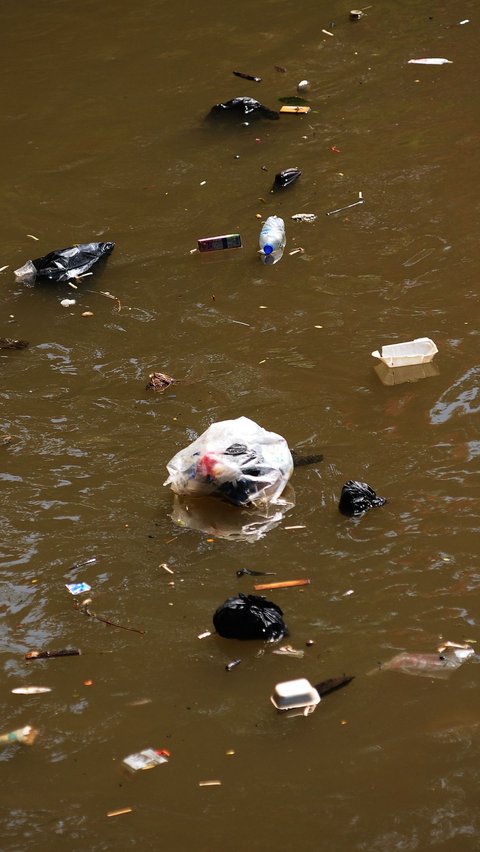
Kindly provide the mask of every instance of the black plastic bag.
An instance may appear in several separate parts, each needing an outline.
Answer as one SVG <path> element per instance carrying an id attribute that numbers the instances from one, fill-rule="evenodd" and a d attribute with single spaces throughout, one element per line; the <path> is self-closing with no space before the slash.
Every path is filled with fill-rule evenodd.
<path id="1" fill-rule="evenodd" d="M 26 282 L 33 282 L 37 278 L 44 278 L 57 282 L 67 282 L 83 274 L 88 270 L 98 261 L 106 257 L 112 252 L 115 245 L 113 242 L 91 242 L 53 251 L 42 257 L 29 261 L 22 267 L 15 271 L 16 279 Z"/>
<path id="2" fill-rule="evenodd" d="M 213 622 L 216 632 L 223 637 L 243 640 L 258 639 L 269 641 L 276 641 L 289 634 L 282 617 L 283 613 L 280 607 L 261 596 L 239 594 L 235 597 L 230 597 L 216 610 L 213 616 Z"/>
<path id="3" fill-rule="evenodd" d="M 384 505 L 388 501 L 383 497 L 377 496 L 376 492 L 366 483 L 358 481 L 349 480 L 343 486 L 339 503 L 339 509 L 344 515 L 356 517 L 362 514 L 372 508 Z"/>
<path id="4" fill-rule="evenodd" d="M 283 189 L 289 186 L 298 179 L 301 175 L 301 171 L 297 168 L 290 168 L 281 171 L 275 175 L 274 182 L 272 188 L 272 192 Z"/>
<path id="5" fill-rule="evenodd" d="M 245 119 L 260 118 L 265 118 L 273 120 L 279 119 L 279 113 L 269 109 L 256 100 L 250 97 L 244 96 L 237 97 L 228 101 L 214 105 L 210 111 L 210 116 L 214 117 L 221 116 L 226 117 L 230 116 Z"/>

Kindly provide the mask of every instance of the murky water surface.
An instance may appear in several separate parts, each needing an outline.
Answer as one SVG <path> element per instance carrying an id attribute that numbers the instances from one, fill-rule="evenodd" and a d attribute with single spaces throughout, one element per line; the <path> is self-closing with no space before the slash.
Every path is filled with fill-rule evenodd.
<path id="1" fill-rule="evenodd" d="M 478 552 L 479 364 L 478 288 L 480 204 L 478 14 L 476 2 L 423 4 L 409 0 L 375 4 L 358 24 L 348 21 L 348 7 L 337 2 L 194 3 L 3 0 L 2 13 L 1 171 L 3 179 L 0 336 L 27 338 L 29 349 L 1 352 L 2 730 L 33 724 L 41 731 L 33 748 L 8 747 L 1 752 L 3 850 L 207 850 L 385 852 L 435 849 L 469 852 L 479 848 L 480 668 L 474 659 L 443 681 L 371 670 L 400 651 L 433 652 L 441 639 L 480 641 Z M 285 436 L 292 447 L 325 453 L 322 465 L 294 472 L 295 507 L 256 542 L 221 538 L 237 517 L 197 517 L 197 530 L 176 525 L 173 494 L 162 486 L 167 460 L 214 421 L 244 415 Z M 269 594 L 285 611 L 292 646 L 305 649 L 304 661 L 272 655 L 271 649 L 212 637 L 199 641 L 217 605 L 236 591 L 253 591 L 252 577 L 235 577 L 240 568 L 277 571 L 277 580 L 310 577 L 311 585 Z M 66 285 L 19 286 L 11 273 L 26 260 L 73 243 L 113 239 L 117 247 L 105 266 L 73 291 Z M 380 344 L 430 336 L 439 348 L 433 375 L 414 383 L 382 385 L 370 354 Z M 212 104 L 239 95 L 255 96 L 271 109 L 309 78 L 311 114 L 221 127 L 204 120 Z M 275 683 L 302 675 L 315 682 L 345 672 L 357 675 L 350 687 L 327 698 L 308 719 L 278 717 L 268 699 Z M 366 480 L 390 501 L 354 522 L 336 510 L 342 485 L 349 478 Z M 285 217 L 288 247 L 280 264 L 263 267 L 256 253 L 260 219 L 273 212 Z M 120 771 L 122 757 L 148 746 L 171 750 L 170 763 L 129 778 Z M 105 625 L 76 609 L 63 584 L 78 580 L 92 585 L 92 612 L 142 633 Z M 192 252 L 198 238 L 239 231 L 244 248 L 207 257 Z M 80 647 L 82 656 L 26 663 L 28 649 Z M 145 390 L 149 372 L 158 369 L 184 380 L 158 396 Z M 275 172 L 295 166 L 302 170 L 301 179 L 281 195 L 269 194 Z M 407 65 L 408 58 L 446 56 L 453 64 L 435 67 Z M 19 685 L 50 685 L 47 695 L 21 697 L 10 692 Z M 366 204 L 326 218 L 325 212 L 355 202 L 361 190 Z M 312 225 L 290 220 L 298 211 L 318 214 Z M 261 76 L 260 85 L 235 78 L 233 69 Z M 224 664 L 238 656 L 243 663 L 227 674 Z M 74 562 L 95 557 L 96 562 L 72 572 Z M 133 811 L 110 819 L 106 813 L 123 807 Z M 66 309 L 59 302 L 73 295 L 78 304 Z M 214 779 L 222 786 L 200 787 L 199 782 Z"/>

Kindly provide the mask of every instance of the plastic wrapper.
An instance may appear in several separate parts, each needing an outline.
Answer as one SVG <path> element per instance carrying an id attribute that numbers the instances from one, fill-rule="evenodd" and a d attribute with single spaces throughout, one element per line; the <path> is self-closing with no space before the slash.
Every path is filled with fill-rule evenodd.
<path id="1" fill-rule="evenodd" d="M 278 526 L 283 520 L 287 512 L 295 506 L 295 494 L 291 485 L 287 485 L 286 490 L 273 506 L 267 506 L 264 511 L 255 507 L 247 508 L 240 508 L 222 501 L 199 497 L 195 499 L 191 499 L 174 494 L 173 509 L 170 516 L 176 525 L 180 527 L 200 532 L 210 536 L 231 541 L 255 542 L 261 539 L 271 530 Z"/>
<path id="2" fill-rule="evenodd" d="M 387 502 L 386 498 L 378 496 L 374 490 L 366 483 L 358 481 L 350 480 L 343 486 L 339 503 L 339 509 L 342 514 L 353 517 L 357 517 L 374 507 L 382 506 Z"/>
<path id="3" fill-rule="evenodd" d="M 213 106 L 209 114 L 211 117 L 240 118 L 246 119 L 259 118 L 265 118 L 273 120 L 279 119 L 278 112 L 268 109 L 258 101 L 248 96 L 240 96 L 225 102 L 219 103 Z"/>
<path id="4" fill-rule="evenodd" d="M 474 650 L 468 646 L 460 647 L 446 648 L 440 653 L 415 653 L 401 652 L 377 668 L 368 673 L 373 674 L 379 671 L 396 671 L 406 674 L 439 679 L 448 678 L 451 672 L 459 668 L 467 660 L 475 656 Z"/>
<path id="5" fill-rule="evenodd" d="M 274 182 L 272 188 L 272 192 L 278 190 L 284 189 L 294 183 L 301 175 L 301 171 L 297 168 L 289 168 L 280 172 L 275 175 Z"/>
<path id="6" fill-rule="evenodd" d="M 175 494 L 191 496 L 215 496 L 239 507 L 254 506 L 262 508 L 278 501 L 293 471 L 293 459 L 285 439 L 276 433 L 267 431 L 248 418 L 242 417 L 235 420 L 222 421 L 211 425 L 197 440 L 174 456 L 167 465 L 169 476 L 163 485 L 170 485 Z"/>
<path id="7" fill-rule="evenodd" d="M 86 272 L 98 261 L 106 257 L 112 252 L 115 245 L 113 242 L 91 242 L 53 251 L 42 257 L 29 261 L 14 272 L 17 280 L 23 283 L 33 283 L 38 278 L 44 278 L 57 282 L 67 282 L 80 276 Z"/>
<path id="8" fill-rule="evenodd" d="M 259 639 L 273 642 L 281 639 L 289 633 L 282 617 L 283 613 L 279 606 L 269 601 L 264 596 L 246 595 L 241 593 L 237 596 L 228 598 L 215 612 L 213 616 L 213 622 L 216 632 L 222 637 L 242 640 Z"/>

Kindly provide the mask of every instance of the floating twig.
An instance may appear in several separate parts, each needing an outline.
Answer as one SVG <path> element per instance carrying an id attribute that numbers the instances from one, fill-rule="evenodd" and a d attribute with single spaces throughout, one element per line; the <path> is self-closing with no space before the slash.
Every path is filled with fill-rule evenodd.
<path id="1" fill-rule="evenodd" d="M 98 615 L 86 607 L 77 607 L 83 614 L 88 616 L 94 619 L 107 625 L 133 632 L 143 635 L 145 634 L 145 630 L 140 629 L 120 624 Z"/>
<path id="2" fill-rule="evenodd" d="M 75 649 L 64 649 L 48 651 L 44 650 L 34 650 L 30 651 L 25 654 L 25 660 L 42 659 L 61 657 L 68 656 L 76 656 L 81 655 L 81 651 L 79 649 Z"/>

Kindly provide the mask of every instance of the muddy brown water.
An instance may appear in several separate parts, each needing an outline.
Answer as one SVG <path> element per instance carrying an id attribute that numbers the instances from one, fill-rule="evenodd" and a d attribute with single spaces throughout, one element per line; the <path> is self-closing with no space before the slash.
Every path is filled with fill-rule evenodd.
<path id="1" fill-rule="evenodd" d="M 28 350 L 1 352 L 1 433 L 13 440 L 1 448 L 2 730 L 33 724 L 40 732 L 33 748 L 8 747 L 0 754 L 2 849 L 9 850 L 238 850 L 386 852 L 434 849 L 471 852 L 479 848 L 479 666 L 472 660 L 444 681 L 371 670 L 401 650 L 432 652 L 441 638 L 480 640 L 478 552 L 480 368 L 478 350 L 479 182 L 478 11 L 475 3 L 376 3 L 358 23 L 348 21 L 348 7 L 337 2 L 193 3 L 4 0 L 2 7 L 1 210 L 1 336 L 26 338 Z M 257 542 L 221 538 L 230 517 L 195 531 L 173 523 L 173 494 L 163 487 L 166 461 L 212 422 L 243 414 L 284 435 L 292 447 L 325 453 L 322 465 L 294 472 L 295 506 Z M 277 571 L 277 580 L 309 577 L 311 586 L 269 594 L 284 609 L 292 646 L 305 649 L 304 661 L 276 656 L 259 644 L 196 637 L 211 626 L 212 611 L 229 595 L 254 588 L 251 577 L 235 577 L 240 568 Z M 114 239 L 117 247 L 103 269 L 80 284 L 72 309 L 59 304 L 73 293 L 66 285 L 20 286 L 11 270 L 54 248 L 95 239 Z M 256 97 L 272 109 L 305 78 L 311 80 L 310 115 L 220 128 L 203 120 L 212 104 L 241 94 Z M 379 344 L 429 335 L 439 348 L 433 377 L 389 387 L 378 381 L 370 354 Z M 308 719 L 278 717 L 268 700 L 275 682 L 305 675 L 314 682 L 344 672 L 357 675 L 350 687 L 327 698 Z M 354 522 L 336 511 L 341 485 L 348 478 L 365 479 L 390 501 Z M 277 266 L 263 267 L 256 253 L 260 219 L 275 212 L 287 221 L 287 250 Z M 77 611 L 63 584 L 80 579 L 92 585 L 93 611 L 145 634 L 104 626 Z M 119 769 L 122 758 L 149 745 L 171 750 L 170 763 L 129 778 Z M 240 231 L 244 248 L 207 257 L 192 252 L 198 238 Z M 81 647 L 82 657 L 25 663 L 27 649 Z M 156 396 L 143 390 L 152 369 L 190 380 Z M 275 172 L 296 165 L 303 177 L 281 195 L 268 194 Z M 437 67 L 407 65 L 408 58 L 446 56 L 453 64 Z M 50 685 L 49 695 L 13 696 L 12 687 Z M 361 190 L 366 204 L 327 218 L 324 212 L 356 201 Z M 235 78 L 232 69 L 260 75 L 260 85 Z M 313 224 L 292 222 L 296 212 L 318 213 Z M 97 562 L 71 572 L 74 562 L 95 557 Z M 238 656 L 243 663 L 227 674 L 225 664 Z M 132 812 L 108 819 L 107 812 L 124 808 Z M 214 779 L 222 786 L 200 787 L 199 782 Z"/>

